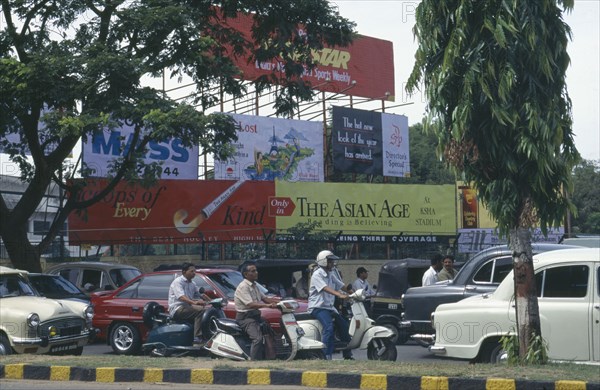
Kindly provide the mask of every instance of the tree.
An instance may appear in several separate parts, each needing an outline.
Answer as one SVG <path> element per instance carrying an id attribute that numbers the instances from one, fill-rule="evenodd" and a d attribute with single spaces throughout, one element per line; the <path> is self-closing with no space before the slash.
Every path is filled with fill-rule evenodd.
<path id="1" fill-rule="evenodd" d="M 573 221 L 573 233 L 596 234 L 600 233 L 600 194 L 597 189 L 600 188 L 600 161 L 584 160 L 574 168 L 573 175 L 574 188 L 572 196 L 572 200 L 577 208 L 577 215 Z"/>
<path id="2" fill-rule="evenodd" d="M 565 10 L 573 9 L 573 0 L 543 0 L 534 2 L 485 0 L 469 2 L 458 2 L 450 0 L 424 0 L 417 7 L 414 33 L 419 43 L 414 67 L 407 85 L 408 92 L 415 91 L 422 80 L 428 100 L 428 113 L 426 129 L 437 136 L 439 153 L 446 162 L 473 184 L 503 233 L 508 235 L 510 245 L 513 250 L 519 356 L 524 357 L 534 335 L 541 336 L 540 323 L 533 268 L 530 227 L 538 224 L 546 233 L 548 226 L 559 226 L 567 210 L 574 207 L 564 194 L 571 189 L 571 169 L 580 157 L 573 143 L 571 112 L 571 103 L 566 90 L 565 75 L 569 60 L 566 48 L 571 29 L 563 22 L 560 6 Z"/>
<path id="3" fill-rule="evenodd" d="M 408 184 L 455 184 L 456 180 L 455 176 L 437 156 L 432 147 L 437 141 L 434 135 L 430 133 L 424 133 L 423 124 L 417 123 L 409 127 L 410 141 L 411 178 L 402 178 L 402 182 Z"/>
<path id="4" fill-rule="evenodd" d="M 279 83 L 274 104 L 277 113 L 290 112 L 300 99 L 310 99 L 313 91 L 300 77 L 305 67 L 312 68 L 311 50 L 328 45 L 347 45 L 354 35 L 354 24 L 343 18 L 324 0 L 298 0 L 275 2 L 244 0 L 215 2 L 207 1 L 157 0 L 109 1 L 0 0 L 5 23 L 0 34 L 0 141 L 2 148 L 19 167 L 28 187 L 12 210 L 0 197 L 0 234 L 14 266 L 32 271 L 41 271 L 39 257 L 63 225 L 70 212 L 84 209 L 111 191 L 119 181 L 140 179 L 145 183 L 153 182 L 159 174 L 156 164 L 144 165 L 141 159 L 150 141 L 179 137 L 187 147 L 198 143 L 204 153 L 214 153 L 222 159 L 230 152 L 229 142 L 235 138 L 234 122 L 229 116 L 206 113 L 193 108 L 198 105 L 204 110 L 219 103 L 218 87 L 225 94 L 239 97 L 245 92 L 234 58 L 262 61 L 277 58 L 285 64 L 284 73 L 272 74 L 255 81 L 257 91 L 271 88 L 273 82 Z M 62 176 L 63 163 L 78 142 L 102 131 L 118 128 L 125 123 L 132 125 L 135 130 L 131 145 L 111 168 L 109 184 L 100 193 L 86 201 L 77 201 L 83 181 L 66 181 L 74 175 L 72 171 Z M 67 201 L 57 213 L 48 233 L 39 244 L 32 244 L 27 237 L 27 222 L 52 181 L 58 183 L 67 195 Z M 143 77 L 159 77 L 163 71 L 176 78 L 191 78 L 197 88 L 185 101 L 175 101 L 159 90 L 143 85 Z M 238 13 L 253 15 L 252 37 L 245 36 L 227 25 L 228 19 L 235 18 Z M 77 173 L 84 177 L 90 173 L 84 165 Z M 12 134 L 20 136 L 21 141 L 14 142 L 7 137 Z"/>

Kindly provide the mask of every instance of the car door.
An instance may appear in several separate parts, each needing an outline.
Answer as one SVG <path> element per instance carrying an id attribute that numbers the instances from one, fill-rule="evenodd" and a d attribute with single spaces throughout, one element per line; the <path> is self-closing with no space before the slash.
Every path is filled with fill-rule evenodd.
<path id="1" fill-rule="evenodd" d="M 592 331 L 591 340 L 593 351 L 593 360 L 600 363 L 600 264 L 596 263 L 595 266 L 596 269 L 594 273 L 595 274 L 595 278 L 593 298 L 592 319 Z"/>
<path id="2" fill-rule="evenodd" d="M 592 352 L 590 348 L 593 299 L 593 274 L 589 263 L 578 263 L 574 264 L 549 266 L 536 273 L 536 281 L 538 292 L 538 301 L 543 339 L 547 342 L 549 358 L 561 360 L 592 360 Z"/>

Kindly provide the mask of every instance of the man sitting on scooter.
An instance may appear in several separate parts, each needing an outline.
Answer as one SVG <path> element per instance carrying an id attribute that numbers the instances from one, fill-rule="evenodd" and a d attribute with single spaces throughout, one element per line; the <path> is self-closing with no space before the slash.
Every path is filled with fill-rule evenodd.
<path id="1" fill-rule="evenodd" d="M 255 264 L 247 263 L 242 266 L 241 270 L 244 280 L 237 286 L 234 296 L 235 307 L 237 312 L 236 319 L 244 331 L 252 341 L 251 345 L 250 356 L 251 360 L 275 359 L 275 355 L 273 332 L 268 322 L 261 317 L 260 308 L 276 308 L 277 299 L 266 297 L 260 290 L 256 284 L 258 277 L 258 272 Z M 263 338 L 266 345 L 266 352 L 263 346 Z"/>
<path id="2" fill-rule="evenodd" d="M 346 293 L 339 290 L 346 290 L 344 284 L 334 271 L 335 261 L 340 258 L 336 256 L 329 250 L 324 250 L 319 253 L 316 260 L 318 267 L 312 274 L 308 300 L 308 310 L 323 326 L 322 342 L 326 345 L 324 352 L 327 360 L 331 360 L 334 349 L 335 338 L 334 327 L 334 321 L 339 338 L 345 342 L 350 342 L 349 327 L 348 321 L 336 310 L 334 303 L 336 297 L 343 299 L 347 299 Z M 346 359 L 353 359 L 351 350 L 343 350 L 343 357 Z"/>
<path id="3" fill-rule="evenodd" d="M 202 315 L 206 302 L 201 298 L 198 287 L 193 281 L 195 274 L 195 265 L 186 261 L 182 266 L 182 275 L 173 280 L 170 286 L 168 298 L 169 313 L 175 321 L 193 322 L 194 326 L 194 344 L 202 344 L 201 323 Z"/>

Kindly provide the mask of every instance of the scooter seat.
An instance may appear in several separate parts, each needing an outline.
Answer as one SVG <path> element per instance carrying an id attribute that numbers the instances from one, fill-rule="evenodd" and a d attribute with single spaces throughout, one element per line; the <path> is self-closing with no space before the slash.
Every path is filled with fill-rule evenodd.
<path id="1" fill-rule="evenodd" d="M 229 334 L 234 335 L 232 336 L 242 335 L 244 334 L 242 329 L 238 323 L 235 320 L 226 318 L 216 318 L 217 325 L 220 329 Z"/>
<path id="2" fill-rule="evenodd" d="M 294 317 L 295 317 L 297 321 L 308 320 L 314 320 L 315 318 L 311 313 L 307 312 L 304 312 L 300 313 L 294 313 Z"/>

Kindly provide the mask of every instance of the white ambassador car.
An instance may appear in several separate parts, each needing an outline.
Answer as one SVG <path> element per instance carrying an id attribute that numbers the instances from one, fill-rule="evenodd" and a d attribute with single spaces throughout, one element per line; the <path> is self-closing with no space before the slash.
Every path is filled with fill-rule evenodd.
<path id="1" fill-rule="evenodd" d="M 92 326 L 93 310 L 92 306 L 87 303 L 70 300 L 58 300 L 42 297 L 32 286 L 27 278 L 27 272 L 6 267 L 0 266 L 0 355 L 6 355 L 14 353 L 57 354 L 66 354 L 81 355 L 84 346 L 94 337 L 95 333 Z"/>
<path id="2" fill-rule="evenodd" d="M 534 260 L 542 336 L 547 343 L 549 359 L 554 360 L 600 362 L 600 248 L 580 248 L 547 252 L 534 256 Z M 500 362 L 505 356 L 499 341 L 502 336 L 508 334 L 514 335 L 516 327 L 515 316 L 514 284 L 512 271 L 493 293 L 474 296 L 455 303 L 439 305 L 432 316 L 433 325 L 435 329 L 435 343 L 428 349 L 433 353 L 441 356 L 468 359 L 485 362 Z"/>

